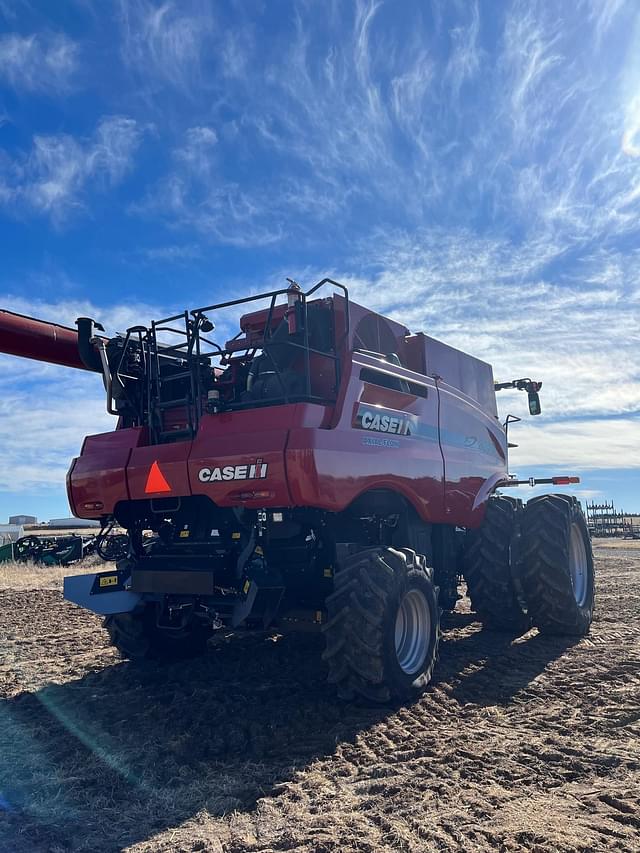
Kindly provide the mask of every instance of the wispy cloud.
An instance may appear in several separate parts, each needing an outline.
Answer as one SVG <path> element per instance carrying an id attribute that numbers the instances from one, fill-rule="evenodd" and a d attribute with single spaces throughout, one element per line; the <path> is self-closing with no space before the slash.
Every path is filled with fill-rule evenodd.
<path id="1" fill-rule="evenodd" d="M 547 102 L 541 89 L 552 70 L 564 61 L 560 46 L 560 20 L 550 24 L 541 13 L 536 16 L 536 5 L 526 2 L 517 2 L 510 7 L 505 20 L 503 61 L 505 65 L 507 77 L 510 81 L 510 104 L 513 122 L 518 136 L 522 139 L 524 134 L 534 133 L 539 137 L 547 130 L 550 118 L 543 105 Z"/>
<path id="2" fill-rule="evenodd" d="M 467 226 L 481 216 L 484 225 L 565 245 L 631 233 L 640 214 L 640 173 L 637 159 L 638 111 L 600 53 L 595 61 L 596 39 L 605 37 L 621 14 L 621 4 L 609 4 L 603 17 L 584 7 L 582 15 L 544 3 L 515 0 L 488 21 L 481 3 L 440 6 L 435 25 L 424 8 L 410 5 L 393 17 L 388 4 L 360 0 L 342 15 L 335 8 L 319 22 L 311 5 L 297 5 L 290 29 L 267 44 L 255 35 L 256 18 L 242 29 L 226 30 L 210 21 L 199 28 L 209 50 L 206 79 L 202 42 L 185 39 L 186 70 L 182 60 L 169 65 L 180 80 L 191 74 L 190 95 L 211 119 L 183 131 L 170 170 L 137 209 L 184 228 L 195 228 L 210 241 L 257 246 L 288 238 L 311 240 L 317 222 L 322 222 L 324 238 L 334 239 L 345 220 L 352 229 L 400 220 L 408 229 L 424 227 L 425 221 Z M 130 30 L 145 44 L 146 18 L 168 28 L 178 13 L 196 26 L 205 11 L 192 2 L 181 8 L 128 3 Z M 150 89 L 163 77 L 153 57 L 136 64 Z M 252 165 L 264 160 L 271 168 L 257 174 Z M 196 139 L 203 127 L 216 138 Z M 197 184 L 195 164 L 207 181 Z M 630 57 L 640 40 L 631 36 Z M 306 204 L 305 217 L 291 214 Z"/>
<path id="3" fill-rule="evenodd" d="M 212 127 L 197 126 L 188 129 L 181 144 L 173 150 L 171 171 L 156 184 L 141 203 L 132 205 L 131 212 L 143 215 L 161 216 L 173 225 L 196 230 L 200 234 L 214 241 L 237 246 L 261 246 L 275 242 L 281 235 L 277 213 L 279 202 L 278 197 L 272 198 L 266 190 L 261 196 L 257 190 L 247 194 L 238 183 L 224 178 L 217 149 L 218 135 Z"/>
<path id="4" fill-rule="evenodd" d="M 41 493 L 50 490 L 60 492 L 72 457 L 78 455 L 84 435 L 114 429 L 114 419 L 106 414 L 103 395 L 99 395 L 99 380 L 98 376 L 79 374 L 70 380 L 67 369 L 50 367 L 45 381 L 27 389 L 18 387 L 7 388 L 4 381 L 0 407 L 0 439 L 3 444 L 3 463 L 0 467 L 0 491 Z M 8 357 L 0 357 L 0 363 L 4 367 Z"/>
<path id="5" fill-rule="evenodd" d="M 628 418 L 608 422 L 601 420 L 589 420 L 572 423 L 548 423 L 541 425 L 530 422 L 516 424 L 512 429 L 512 439 L 520 446 L 510 454 L 513 470 L 529 477 L 528 471 L 542 465 L 561 466 L 565 471 L 572 467 L 582 470 L 599 469 L 613 469 L 621 467 L 640 469 L 640 444 L 639 440 L 640 418 Z"/>
<path id="6" fill-rule="evenodd" d="M 634 157 L 640 157 L 640 94 L 631 100 L 627 109 L 627 118 L 622 140 L 622 149 L 625 154 Z"/>
<path id="7" fill-rule="evenodd" d="M 595 32 L 596 43 L 599 47 L 608 30 L 620 15 L 625 8 L 629 8 L 631 4 L 626 0 L 588 0 L 589 18 L 593 23 Z"/>
<path id="8" fill-rule="evenodd" d="M 0 161 L 0 199 L 9 211 L 20 212 L 26 209 L 48 216 L 59 226 L 75 211 L 83 207 L 85 190 L 88 183 L 111 187 L 120 182 L 132 164 L 133 157 L 142 139 L 143 130 L 135 120 L 120 116 L 109 116 L 103 118 L 90 138 L 76 138 L 67 134 L 34 137 L 31 151 L 11 160 Z"/>
<path id="9" fill-rule="evenodd" d="M 126 260 L 156 264 L 157 262 L 166 263 L 174 263 L 178 264 L 190 262 L 202 256 L 202 249 L 196 243 L 184 244 L 168 244 L 146 247 L 142 247 L 138 249 L 126 256 Z"/>
<path id="10" fill-rule="evenodd" d="M 43 33 L 24 36 L 12 33 L 0 37 L 0 81 L 4 81 L 14 89 L 29 92 L 65 93 L 78 84 L 80 65 L 78 44 L 63 34 L 47 34 Z"/>
<path id="11" fill-rule="evenodd" d="M 155 89 L 160 81 L 171 84 L 188 96 L 191 85 L 202 85 L 201 65 L 206 53 L 206 43 L 214 29 L 214 22 L 211 6 L 205 2 L 170 2 L 156 3 L 145 0 L 120 0 L 120 17 L 123 35 L 122 44 L 122 57 L 127 66 L 142 76 L 148 85 Z"/>
<path id="12" fill-rule="evenodd" d="M 478 41 L 480 22 L 480 14 L 477 0 L 473 4 L 469 4 L 469 20 L 467 24 L 461 24 L 452 28 L 450 32 L 451 50 L 447 64 L 445 74 L 450 79 L 453 92 L 457 97 L 461 87 L 467 79 L 472 79 L 478 70 L 480 63 L 480 50 Z"/>

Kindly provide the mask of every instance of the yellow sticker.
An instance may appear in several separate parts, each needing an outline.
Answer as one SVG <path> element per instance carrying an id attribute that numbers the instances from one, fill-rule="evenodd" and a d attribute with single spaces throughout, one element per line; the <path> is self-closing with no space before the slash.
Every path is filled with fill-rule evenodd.
<path id="1" fill-rule="evenodd" d="M 243 591 L 246 595 L 250 587 L 250 581 L 248 580 L 246 580 L 244 585 L 243 587 Z"/>
<path id="2" fill-rule="evenodd" d="M 326 569 L 325 567 L 323 574 L 325 578 L 331 578 L 333 575 L 332 569 L 331 567 L 327 567 Z"/>
<path id="3" fill-rule="evenodd" d="M 118 576 L 117 575 L 113 576 L 107 576 L 99 578 L 99 586 L 104 587 L 116 585 L 118 584 Z"/>
<path id="4" fill-rule="evenodd" d="M 190 531 L 188 530 L 181 530 L 179 536 L 181 538 L 188 538 L 190 535 Z"/>
<path id="5" fill-rule="evenodd" d="M 241 535 L 241 533 L 239 532 L 233 532 L 232 535 L 232 539 L 235 540 L 240 539 Z"/>

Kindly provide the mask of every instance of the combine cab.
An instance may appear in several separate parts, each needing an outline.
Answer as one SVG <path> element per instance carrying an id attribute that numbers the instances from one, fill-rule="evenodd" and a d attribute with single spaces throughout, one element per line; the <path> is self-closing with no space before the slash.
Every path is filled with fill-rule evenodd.
<path id="1" fill-rule="evenodd" d="M 104 616 L 113 643 L 129 658 L 189 656 L 203 652 L 213 631 L 220 628 L 324 631 L 329 678 L 344 698 L 363 696 L 378 702 L 412 697 L 428 683 L 438 655 L 440 610 L 455 608 L 460 575 L 465 577 L 474 608 L 487 626 L 516 632 L 535 625 L 542 631 L 583 635 L 591 623 L 594 585 L 590 539 L 576 499 L 554 494 L 523 503 L 501 493 L 519 482 L 509 475 L 506 427 L 498 420 L 495 391 L 510 386 L 528 392 L 530 413 L 539 414 L 539 383 L 526 379 L 495 385 L 490 365 L 351 302 L 345 287 L 327 278 L 305 293 L 293 282 L 285 289 L 206 307 L 133 328 L 109 340 L 94 320 L 78 319 L 78 332 L 7 314 L 0 315 L 8 351 L 99 372 L 105 385 L 108 411 L 118 418 L 115 431 L 87 437 L 68 474 L 68 496 L 75 515 L 121 526 L 128 534 L 127 552 L 112 571 L 66 578 L 65 598 Z M 559 485 L 577 478 L 558 477 L 543 481 Z M 238 332 L 219 336 L 233 322 Z"/>

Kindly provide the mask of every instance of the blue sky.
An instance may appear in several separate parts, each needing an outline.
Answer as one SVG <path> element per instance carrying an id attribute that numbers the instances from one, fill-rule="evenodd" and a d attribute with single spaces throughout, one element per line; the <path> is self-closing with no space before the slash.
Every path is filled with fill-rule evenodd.
<path id="1" fill-rule="evenodd" d="M 580 472 L 582 498 L 612 498 L 629 510 L 640 511 L 640 12 L 635 0 L 557 2 L 252 2 L 42 1 L 0 0 L 0 306 L 64 323 L 91 313 L 111 331 L 294 277 L 306 285 L 326 274 L 348 283 L 354 298 L 491 362 L 498 379 L 530 376 L 543 380 L 543 415 L 513 427 L 512 469 L 519 474 Z M 110 428 L 97 377 L 4 357 L 0 358 L 0 520 L 10 512 L 33 512 L 43 518 L 67 513 L 63 475 L 84 434 Z M 525 415 L 524 395 L 502 392 L 501 411 Z"/>

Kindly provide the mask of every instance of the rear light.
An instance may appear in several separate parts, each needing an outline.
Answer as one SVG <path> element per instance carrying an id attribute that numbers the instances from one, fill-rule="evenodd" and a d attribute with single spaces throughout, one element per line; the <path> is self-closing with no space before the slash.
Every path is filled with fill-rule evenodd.
<path id="1" fill-rule="evenodd" d="M 552 485 L 565 485 L 579 483 L 580 479 L 579 477 L 563 476 L 552 477 Z"/>
<path id="2" fill-rule="evenodd" d="M 93 502 L 86 502 L 82 505 L 84 510 L 103 510 L 104 506 L 103 502 L 99 501 Z"/>

